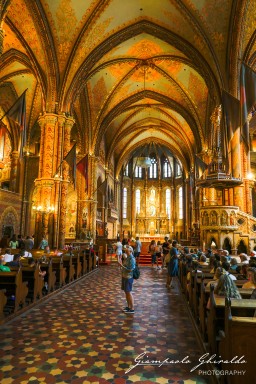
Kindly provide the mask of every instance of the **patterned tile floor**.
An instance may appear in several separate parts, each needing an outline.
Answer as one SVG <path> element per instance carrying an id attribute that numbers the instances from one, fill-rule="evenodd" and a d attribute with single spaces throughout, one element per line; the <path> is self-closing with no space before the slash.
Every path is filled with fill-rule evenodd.
<path id="1" fill-rule="evenodd" d="M 189 372 L 204 352 L 197 341 L 196 334 L 190 322 L 186 306 L 179 291 L 178 283 L 175 281 L 175 288 L 170 292 L 165 286 L 165 271 L 157 271 L 149 267 L 141 267 L 141 278 L 134 283 L 135 315 L 124 314 L 121 309 L 125 302 L 123 293 L 120 289 L 120 276 L 118 265 L 102 266 L 99 270 L 52 296 L 40 304 L 0 327 L 0 384 L 21 384 L 30 383 L 35 384 L 70 383 L 74 384 L 89 383 L 112 383 L 116 384 L 143 383 L 180 383 L 210 383 L 205 376 L 200 376 L 198 371 Z M 187 356 L 191 363 L 179 363 L 174 361 L 181 360 Z M 135 359 L 140 360 L 143 365 L 136 365 Z"/>

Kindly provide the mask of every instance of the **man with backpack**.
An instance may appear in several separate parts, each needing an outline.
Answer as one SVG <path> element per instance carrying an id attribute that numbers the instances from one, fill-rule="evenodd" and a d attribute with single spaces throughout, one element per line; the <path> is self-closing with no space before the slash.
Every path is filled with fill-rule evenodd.
<path id="1" fill-rule="evenodd" d="M 122 281 L 121 288 L 125 293 L 127 304 L 127 306 L 122 310 L 126 313 L 129 314 L 133 314 L 134 312 L 134 299 L 132 294 L 133 276 L 133 271 L 135 268 L 136 263 L 133 254 L 133 249 L 130 245 L 125 248 L 125 254 L 128 256 L 124 258 L 123 263 L 122 262 L 118 260 L 118 264 L 121 266 L 122 272 Z"/>

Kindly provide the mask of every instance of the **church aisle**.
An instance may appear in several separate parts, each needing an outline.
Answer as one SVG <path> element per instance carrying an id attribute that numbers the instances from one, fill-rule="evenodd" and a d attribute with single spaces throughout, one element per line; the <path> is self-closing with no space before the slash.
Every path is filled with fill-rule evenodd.
<path id="1" fill-rule="evenodd" d="M 189 383 L 210 383 L 210 377 L 199 375 L 197 371 L 190 372 L 191 368 L 198 364 L 198 358 L 204 354 L 198 342 L 194 328 L 189 325 L 190 321 L 186 306 L 177 286 L 170 292 L 165 286 L 165 271 L 156 271 L 149 267 L 141 267 L 141 278 L 134 283 L 135 315 L 129 315 L 122 312 L 122 308 L 125 304 L 124 295 L 120 288 L 120 273 L 117 265 L 103 266 L 97 271 L 58 293 L 0 328 L 0 363 L 1 367 L 0 384 L 51 383 L 114 383 L 119 384 L 138 383 Z M 143 362 L 148 359 L 150 363 L 134 367 L 136 357 L 144 353 Z M 185 363 L 173 364 L 170 360 L 183 360 L 187 355 L 192 364 Z M 168 364 L 160 364 L 167 359 Z M 151 361 L 159 360 L 156 365 Z M 202 370 L 208 368 L 203 365 Z"/>

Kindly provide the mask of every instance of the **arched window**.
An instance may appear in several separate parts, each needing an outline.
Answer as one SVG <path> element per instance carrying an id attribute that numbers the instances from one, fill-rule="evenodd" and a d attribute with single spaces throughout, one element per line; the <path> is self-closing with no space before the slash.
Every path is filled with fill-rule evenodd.
<path id="1" fill-rule="evenodd" d="M 178 207 L 179 213 L 179 219 L 183 219 L 183 188 L 181 187 L 179 187 L 178 192 L 178 199 L 179 209 Z"/>
<path id="2" fill-rule="evenodd" d="M 136 166 L 135 169 L 135 173 L 134 173 L 136 178 L 142 178 L 142 167 Z"/>
<path id="3" fill-rule="evenodd" d="M 157 160 L 155 158 L 151 158 L 151 164 L 149 168 L 149 178 L 157 178 Z"/>
<path id="4" fill-rule="evenodd" d="M 124 173 L 125 176 L 129 176 L 129 163 L 128 163 L 125 168 Z"/>
<path id="5" fill-rule="evenodd" d="M 140 212 L 140 189 L 137 189 L 136 192 L 136 199 L 135 197 L 136 203 L 136 213 L 139 214 Z"/>
<path id="6" fill-rule="evenodd" d="M 179 163 L 177 163 L 176 166 L 176 175 L 177 177 L 181 176 L 181 167 Z"/>
<path id="7" fill-rule="evenodd" d="M 123 218 L 127 218 L 127 188 L 123 188 Z"/>
<path id="8" fill-rule="evenodd" d="M 171 207 L 171 191 L 172 190 L 168 189 L 166 191 L 166 214 L 168 218 L 169 219 L 170 219 Z"/>
<path id="9" fill-rule="evenodd" d="M 167 157 L 164 161 L 163 166 L 163 178 L 167 178 L 171 177 L 171 168 L 168 160 Z"/>

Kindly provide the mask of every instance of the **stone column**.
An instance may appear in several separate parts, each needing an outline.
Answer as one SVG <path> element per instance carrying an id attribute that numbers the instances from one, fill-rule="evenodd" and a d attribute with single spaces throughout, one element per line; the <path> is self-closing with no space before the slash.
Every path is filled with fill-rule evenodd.
<path id="1" fill-rule="evenodd" d="M 38 121 L 41 128 L 41 145 L 40 149 L 39 172 L 39 177 L 35 181 L 36 191 L 37 189 L 36 198 L 34 204 L 37 211 L 37 230 L 36 239 L 39 243 L 41 240 L 38 235 L 46 237 L 49 240 L 48 236 L 49 232 L 49 215 L 53 213 L 55 203 L 54 194 L 54 182 L 53 175 L 54 169 L 55 141 L 57 137 L 56 132 L 57 115 L 47 113 L 40 116 Z M 52 228 L 50 231 L 52 235 Z M 51 242 L 49 242 L 50 246 Z"/>
<path id="2" fill-rule="evenodd" d="M 89 225 L 88 229 L 92 237 L 94 242 L 95 242 L 96 236 L 96 229 L 97 207 L 97 171 L 98 159 L 95 155 L 90 155 L 88 161 L 88 168 L 89 180 L 90 180 L 88 188 L 89 190 L 89 194 L 88 192 L 89 197 L 88 201 L 89 207 L 88 205 L 89 213 Z"/>
<path id="3" fill-rule="evenodd" d="M 88 222 L 88 192 L 86 189 L 86 181 L 83 175 L 79 172 L 77 172 L 77 181 L 76 185 L 77 191 L 77 215 L 76 234 L 76 238 L 82 240 L 83 237 L 87 230 Z M 77 157 L 77 163 L 83 159 L 85 155 L 80 155 L 78 156 Z"/>
<path id="4" fill-rule="evenodd" d="M 67 201 L 69 181 L 69 165 L 64 161 L 62 165 L 62 174 L 63 180 L 61 184 L 60 200 L 59 219 L 59 239 L 58 243 L 60 249 L 63 249 L 65 245 L 65 237 L 66 223 Z M 63 135 L 63 159 L 67 155 L 71 148 L 70 141 L 70 137 L 71 129 L 74 123 L 74 119 L 69 117 L 65 119 L 63 130 L 64 128 Z"/>

